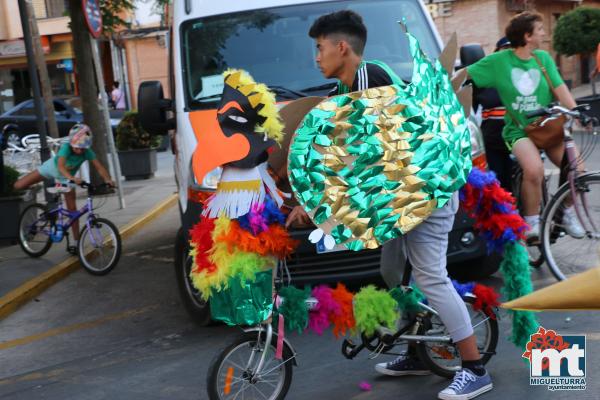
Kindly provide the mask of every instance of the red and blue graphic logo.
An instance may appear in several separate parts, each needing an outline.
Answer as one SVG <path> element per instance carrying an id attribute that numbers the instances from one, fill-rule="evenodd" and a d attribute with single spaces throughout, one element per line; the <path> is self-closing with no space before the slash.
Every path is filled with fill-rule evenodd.
<path id="1" fill-rule="evenodd" d="M 547 385 L 549 390 L 586 390 L 586 335 L 561 335 L 552 330 L 547 330 L 540 326 L 538 331 L 531 336 L 522 357 L 528 359 L 530 363 L 530 385 Z"/>

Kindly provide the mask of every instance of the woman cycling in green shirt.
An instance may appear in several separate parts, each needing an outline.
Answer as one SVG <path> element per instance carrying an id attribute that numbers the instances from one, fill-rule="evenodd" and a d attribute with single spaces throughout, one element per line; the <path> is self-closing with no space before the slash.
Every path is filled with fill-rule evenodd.
<path id="1" fill-rule="evenodd" d="M 552 58 L 548 52 L 539 49 L 545 34 L 541 14 L 524 12 L 512 18 L 506 29 L 506 36 L 511 43 L 512 48 L 491 54 L 467 68 L 468 73 L 477 87 L 491 87 L 497 90 L 506 109 L 505 124 L 502 135 L 507 147 L 516 157 L 523 171 L 523 178 L 521 190 L 524 217 L 530 228 L 527 234 L 528 242 L 536 242 L 539 236 L 539 214 L 542 194 L 541 187 L 544 176 L 544 167 L 538 149 L 527 136 L 523 128 L 531 122 L 525 115 L 529 112 L 544 107 L 554 100 L 552 91 L 541 69 L 540 63 L 546 70 L 557 97 L 561 104 L 570 109 L 575 107 L 576 103 L 562 79 Z M 585 232 L 577 220 L 573 207 L 565 209 L 563 224 L 568 234 L 577 238 L 583 237 Z M 563 142 L 545 150 L 549 158 L 555 165 L 560 166 L 564 152 Z"/>

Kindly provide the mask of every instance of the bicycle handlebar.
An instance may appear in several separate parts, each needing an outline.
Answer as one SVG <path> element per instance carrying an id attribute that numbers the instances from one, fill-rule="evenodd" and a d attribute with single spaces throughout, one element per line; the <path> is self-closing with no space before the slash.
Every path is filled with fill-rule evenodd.
<path id="1" fill-rule="evenodd" d="M 597 118 L 588 116 L 581 111 L 588 111 L 591 107 L 587 104 L 581 104 L 570 110 L 564 107 L 557 105 L 550 107 L 545 107 L 535 110 L 526 113 L 526 118 L 530 119 L 532 118 L 548 116 L 553 115 L 565 115 L 569 117 L 577 119 L 585 126 L 590 124 L 590 123 L 596 126 L 599 123 Z"/>
<path id="2" fill-rule="evenodd" d="M 534 118 L 547 116 L 551 114 L 551 112 L 549 108 L 544 107 L 530 112 L 526 113 L 526 118 L 529 119 Z"/>
<path id="3" fill-rule="evenodd" d="M 93 189 L 97 189 L 99 187 L 115 188 L 115 186 L 109 183 L 103 183 L 97 186 L 85 181 L 81 181 L 81 183 L 77 185 L 80 186 L 82 188 L 84 188 L 89 189 L 89 188 Z M 68 182 L 75 184 L 77 183 L 73 180 L 71 180 Z"/>

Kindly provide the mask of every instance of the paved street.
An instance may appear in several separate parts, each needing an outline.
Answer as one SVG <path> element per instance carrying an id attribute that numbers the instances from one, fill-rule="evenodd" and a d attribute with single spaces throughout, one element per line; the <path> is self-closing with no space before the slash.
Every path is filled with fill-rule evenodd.
<path id="1" fill-rule="evenodd" d="M 0 399 L 206 399 L 206 374 L 211 358 L 238 333 L 238 329 L 219 326 L 200 328 L 190 322 L 178 297 L 173 270 L 173 253 L 172 242 L 179 223 L 176 207 L 124 242 L 124 254 L 118 267 L 107 277 L 93 277 L 82 271 L 76 272 L 0 323 Z M 288 399 L 432 399 L 448 382 L 435 376 L 400 378 L 378 377 L 372 366 L 381 359 L 369 360 L 366 352 L 350 362 L 340 355 L 340 341 L 336 341 L 330 331 L 321 337 L 308 333 L 302 335 L 290 334 L 289 339 L 300 353 Z M 528 365 L 521 360 L 519 351 L 507 339 L 510 323 L 507 317 L 501 320 L 498 353 L 488 365 L 497 389 L 481 398 L 486 399 L 524 399 L 533 396 L 543 396 L 550 399 L 599 399 L 600 312 L 542 313 L 538 318 L 545 328 L 555 329 L 560 333 L 587 333 L 588 346 L 587 357 L 588 389 L 584 392 L 550 392 L 542 387 L 530 388 Z M 553 282 L 546 270 L 533 272 L 537 284 Z M 361 392 L 358 385 L 363 380 L 372 384 L 371 392 Z M 496 278 L 487 283 L 498 285 L 500 280 Z"/>

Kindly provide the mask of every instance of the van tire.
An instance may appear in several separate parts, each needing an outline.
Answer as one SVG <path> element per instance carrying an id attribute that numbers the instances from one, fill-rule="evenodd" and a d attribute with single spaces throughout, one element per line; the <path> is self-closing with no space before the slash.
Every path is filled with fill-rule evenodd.
<path id="1" fill-rule="evenodd" d="M 499 254 L 495 253 L 494 253 L 469 260 L 448 265 L 448 272 L 451 278 L 462 282 L 483 280 L 489 277 L 498 271 L 502 258 Z"/>
<path id="2" fill-rule="evenodd" d="M 189 274 L 192 265 L 192 261 L 189 255 L 189 248 L 188 241 L 184 232 L 183 228 L 179 228 L 176 236 L 175 247 L 175 261 L 174 265 L 176 278 L 180 295 L 183 303 L 188 313 L 194 322 L 201 326 L 207 326 L 211 324 L 211 317 L 209 303 L 201 298 L 200 293 L 192 285 Z"/>

